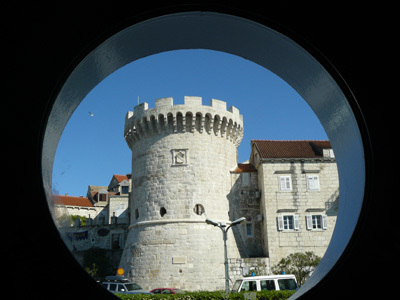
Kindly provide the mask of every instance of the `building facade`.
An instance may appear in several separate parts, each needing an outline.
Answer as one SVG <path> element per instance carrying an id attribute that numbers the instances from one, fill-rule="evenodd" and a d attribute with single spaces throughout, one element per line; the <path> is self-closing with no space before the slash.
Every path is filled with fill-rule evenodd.
<path id="1" fill-rule="evenodd" d="M 322 257 L 327 249 L 335 226 L 339 199 L 339 182 L 335 158 L 329 141 L 286 141 L 252 140 L 249 161 L 242 163 L 237 163 L 237 149 L 243 137 L 243 118 L 235 107 L 227 108 L 225 102 L 213 99 L 209 106 L 203 105 L 201 97 L 185 97 L 184 105 L 174 105 L 171 97 L 156 100 L 155 108 L 148 108 L 147 103 L 143 103 L 127 114 L 125 126 L 125 139 L 132 152 L 132 175 L 113 175 L 108 186 L 88 186 L 87 197 L 54 196 L 55 214 L 87 217 L 85 225 L 76 220 L 74 224 L 58 224 L 68 247 L 77 253 L 93 248 L 109 249 L 113 254 L 113 261 L 117 261 L 116 253 L 121 256 L 119 266 L 125 270 L 125 275 L 145 288 L 150 289 L 159 286 L 172 286 L 188 290 L 222 290 L 225 282 L 223 241 L 221 230 L 205 223 L 206 218 L 228 223 L 241 217 L 246 217 L 246 223 L 231 228 L 228 233 L 228 249 L 229 275 L 231 280 L 254 273 L 260 275 L 271 275 L 271 268 L 291 253 L 311 251 Z"/>
<path id="2" fill-rule="evenodd" d="M 66 195 L 53 195 L 53 207 L 56 223 L 62 236 L 68 247 L 71 251 L 85 251 L 91 248 L 112 249 L 119 249 L 123 248 L 127 237 L 127 230 L 129 222 L 129 211 L 128 206 L 129 202 L 130 184 L 130 174 L 126 175 L 113 175 L 109 185 L 107 186 L 94 186 L 90 185 L 88 188 L 87 197 L 80 196 L 78 197 Z"/>
<path id="3" fill-rule="evenodd" d="M 146 102 L 135 107 L 134 112 L 128 112 L 125 122 L 125 139 L 132 152 L 132 178 L 129 202 L 130 222 L 129 231 L 120 265 L 125 271 L 125 275 L 145 288 L 152 288 L 156 284 L 162 286 L 172 286 L 189 290 L 218 290 L 224 288 L 224 261 L 222 234 L 220 230 L 204 223 L 206 218 L 228 223 L 243 216 L 247 219 L 246 223 L 232 228 L 228 236 L 228 252 L 231 279 L 248 274 L 253 270 L 263 274 L 270 274 L 270 268 L 282 258 L 294 252 L 313 251 L 322 257 L 328 245 L 335 225 L 339 193 L 338 178 L 335 159 L 329 141 L 263 141 L 255 140 L 251 142 L 251 156 L 248 163 L 237 164 L 237 148 L 243 137 L 243 118 L 234 106 L 227 110 L 225 102 L 213 99 L 209 106 L 203 106 L 201 97 L 185 97 L 184 105 L 174 105 L 172 97 L 155 100 L 155 108 L 149 108 Z"/>
<path id="4" fill-rule="evenodd" d="M 322 258 L 328 246 L 336 223 L 339 195 L 339 182 L 336 161 L 329 141 L 284 141 L 252 140 L 251 145 L 251 156 L 248 164 L 241 164 L 232 174 L 236 179 L 235 195 L 242 201 L 238 208 L 248 219 L 246 226 L 247 243 L 253 254 L 268 257 L 270 266 L 274 266 L 283 258 L 293 253 L 311 251 Z"/>

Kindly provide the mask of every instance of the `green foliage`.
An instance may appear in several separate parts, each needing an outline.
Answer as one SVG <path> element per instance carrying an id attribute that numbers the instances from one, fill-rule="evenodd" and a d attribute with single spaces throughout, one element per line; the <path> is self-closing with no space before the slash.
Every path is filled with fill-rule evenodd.
<path id="1" fill-rule="evenodd" d="M 111 261 L 107 254 L 107 250 L 95 247 L 84 251 L 82 266 L 92 277 L 98 280 L 108 275 L 111 268 Z"/>
<path id="2" fill-rule="evenodd" d="M 97 267 L 96 263 L 93 262 L 91 267 L 87 266 L 85 269 L 87 273 L 93 277 L 95 277 L 97 275 L 98 269 L 98 265 Z"/>
<path id="3" fill-rule="evenodd" d="M 262 262 L 258 262 L 256 265 L 251 268 L 250 269 L 247 274 L 244 274 L 244 277 L 249 277 L 253 276 L 252 273 L 254 273 L 254 276 L 259 276 L 268 275 L 266 268 L 266 265 Z"/>
<path id="4" fill-rule="evenodd" d="M 87 222 L 87 217 L 83 216 L 75 215 L 62 214 L 64 215 L 59 216 L 56 220 L 57 225 L 61 227 L 66 227 L 73 226 L 75 220 L 78 218 L 80 219 L 81 226 L 86 226 Z"/>
<path id="5" fill-rule="evenodd" d="M 256 298 L 253 297 L 255 292 L 234 293 L 229 295 L 229 298 L 224 297 L 225 293 L 220 291 L 210 292 L 203 291 L 201 292 L 187 292 L 184 294 L 173 294 L 159 295 L 161 294 L 154 295 L 136 294 L 132 295 L 124 294 L 117 294 L 117 296 L 123 300 L 155 299 L 164 300 L 168 300 L 170 299 L 177 300 L 238 300 L 254 299 L 259 300 L 283 300 L 289 298 L 296 291 L 264 291 L 256 292 Z"/>
<path id="6" fill-rule="evenodd" d="M 322 258 L 314 254 L 314 252 L 306 252 L 304 253 L 297 253 L 291 254 L 285 258 L 281 259 L 279 263 L 271 268 L 274 274 L 282 274 L 283 271 L 287 274 L 294 274 L 296 277 L 299 286 L 303 285 L 305 281 L 311 272 L 317 267 Z"/>
<path id="7" fill-rule="evenodd" d="M 81 227 L 82 226 L 86 226 L 86 222 L 87 218 L 84 216 L 75 215 L 71 215 L 72 223 L 74 223 L 75 219 L 79 218 L 80 220 Z"/>

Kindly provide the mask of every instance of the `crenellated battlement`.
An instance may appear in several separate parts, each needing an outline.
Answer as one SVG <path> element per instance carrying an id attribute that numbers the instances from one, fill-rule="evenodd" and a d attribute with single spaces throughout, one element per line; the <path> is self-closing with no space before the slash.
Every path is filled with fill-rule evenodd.
<path id="1" fill-rule="evenodd" d="M 155 135 L 179 133 L 198 133 L 218 136 L 226 139 L 232 142 L 238 147 L 243 137 L 243 116 L 239 114 L 239 110 L 236 107 L 232 106 L 227 110 L 226 102 L 220 100 L 212 99 L 209 106 L 202 105 L 202 97 L 184 96 L 184 104 L 180 105 L 173 105 L 173 98 L 163 98 L 155 100 L 155 107 L 149 109 L 146 102 L 140 104 L 134 107 L 134 112 L 130 111 L 126 114 L 125 123 L 124 136 L 127 143 L 131 150 L 135 143 L 141 140 Z"/>

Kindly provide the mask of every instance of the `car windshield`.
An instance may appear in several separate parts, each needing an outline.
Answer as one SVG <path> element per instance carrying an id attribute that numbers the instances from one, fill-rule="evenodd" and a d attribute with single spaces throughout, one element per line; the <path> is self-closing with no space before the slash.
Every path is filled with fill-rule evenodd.
<path id="1" fill-rule="evenodd" d="M 128 292 L 129 291 L 130 291 L 142 289 L 138 284 L 134 283 L 126 283 L 124 284 Z"/>
<path id="2" fill-rule="evenodd" d="M 297 289 L 297 285 L 294 279 L 279 279 L 278 281 L 279 289 L 282 290 L 295 290 Z"/>
<path id="3" fill-rule="evenodd" d="M 242 282 L 242 280 L 236 280 L 236 281 L 232 289 L 233 292 L 237 292 L 239 287 L 240 287 L 240 285 Z"/>

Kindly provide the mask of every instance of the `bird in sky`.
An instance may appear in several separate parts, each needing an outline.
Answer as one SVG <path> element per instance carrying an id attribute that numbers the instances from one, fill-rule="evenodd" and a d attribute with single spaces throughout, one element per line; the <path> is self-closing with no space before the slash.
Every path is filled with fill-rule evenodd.
<path id="1" fill-rule="evenodd" d="M 94 115 L 91 111 L 90 113 L 89 111 L 90 117 L 93 117 Z"/>

